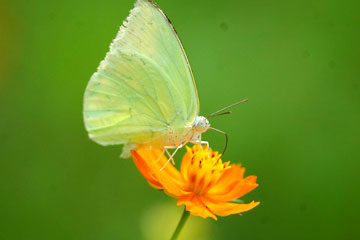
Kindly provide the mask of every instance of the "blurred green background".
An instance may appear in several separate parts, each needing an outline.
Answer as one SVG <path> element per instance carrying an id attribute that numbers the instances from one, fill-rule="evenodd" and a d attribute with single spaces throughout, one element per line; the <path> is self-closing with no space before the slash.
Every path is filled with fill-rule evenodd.
<path id="1" fill-rule="evenodd" d="M 218 1 L 200 0 L 156 0 L 176 27 L 191 62 L 199 90 L 202 114 L 206 115 L 222 107 L 247 97 L 250 101 L 234 109 L 232 115 L 212 119 L 212 125 L 229 133 L 230 141 L 225 160 L 242 163 L 247 169 L 247 174 L 257 175 L 260 186 L 243 199 L 247 202 L 253 200 L 262 201 L 257 208 L 240 216 L 235 215 L 215 220 L 191 217 L 182 237 L 190 239 L 359 239 L 360 104 L 360 1 L 303 1 L 229 0 Z M 57 239 L 166 239 L 173 230 L 183 208 L 175 206 L 175 200 L 149 187 L 130 160 L 120 160 L 121 146 L 102 147 L 88 139 L 82 120 L 82 99 L 87 82 L 104 56 L 119 27 L 134 4 L 133 0 L 78 1 L 74 0 L 50 1 L 2 1 L 0 3 L 0 239 L 8 240 Z M 225 140 L 220 134 L 209 132 L 203 135 L 215 149 L 222 150 Z"/>

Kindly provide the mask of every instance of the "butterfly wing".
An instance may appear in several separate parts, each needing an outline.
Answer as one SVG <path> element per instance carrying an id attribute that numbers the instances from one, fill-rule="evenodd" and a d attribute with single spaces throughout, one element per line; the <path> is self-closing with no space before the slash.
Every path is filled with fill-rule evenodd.
<path id="1" fill-rule="evenodd" d="M 86 88 L 84 99 L 84 116 L 85 126 L 91 139 L 102 145 L 119 144 L 126 144 L 127 148 L 132 144 L 141 144 L 150 142 L 166 133 L 171 129 L 183 128 L 193 122 L 199 111 L 198 94 L 191 69 L 183 48 L 172 25 L 164 13 L 151 0 L 138 0 L 127 19 L 120 28 L 117 36 L 113 41 L 105 58 L 100 64 L 97 72 L 93 74 Z"/>

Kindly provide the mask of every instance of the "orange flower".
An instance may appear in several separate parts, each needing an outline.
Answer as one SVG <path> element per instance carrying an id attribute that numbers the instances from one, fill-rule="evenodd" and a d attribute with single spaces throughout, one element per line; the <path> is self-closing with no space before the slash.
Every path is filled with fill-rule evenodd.
<path id="1" fill-rule="evenodd" d="M 253 202 L 246 204 L 241 204 L 233 202 L 258 186 L 256 182 L 256 176 L 248 176 L 244 178 L 245 169 L 238 164 L 223 163 L 220 154 L 211 150 L 208 152 L 206 148 L 200 148 L 196 145 L 192 148 L 187 147 L 187 152 L 183 158 L 181 163 L 180 172 L 172 164 L 167 164 L 165 168 L 161 170 L 168 160 L 160 150 L 138 149 L 132 151 L 132 157 L 135 164 L 141 173 L 147 180 L 151 186 L 159 190 L 163 190 L 169 195 L 177 199 L 177 206 L 185 205 L 187 210 L 193 215 L 205 218 L 210 217 L 217 220 L 216 215 L 221 216 L 226 216 L 232 214 L 236 214 L 250 210 L 258 205 L 261 202 Z"/>

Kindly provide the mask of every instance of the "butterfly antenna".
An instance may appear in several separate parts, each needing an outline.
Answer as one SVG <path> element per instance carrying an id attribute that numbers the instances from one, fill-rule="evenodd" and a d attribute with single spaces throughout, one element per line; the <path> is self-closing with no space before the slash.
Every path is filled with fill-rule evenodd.
<path id="1" fill-rule="evenodd" d="M 238 102 L 232 104 L 217 111 L 213 113 L 206 117 L 207 118 L 209 118 L 222 115 L 231 114 L 231 112 L 228 112 L 222 113 L 223 111 L 228 109 L 237 105 L 248 101 L 247 97 L 246 99 L 244 99 Z"/>
<path id="2" fill-rule="evenodd" d="M 210 127 L 209 129 L 213 130 L 224 135 L 226 139 L 225 146 L 223 151 L 221 155 L 223 156 L 227 148 L 228 144 L 228 137 L 227 133 L 215 128 Z"/>
<path id="3" fill-rule="evenodd" d="M 214 117 L 215 117 L 223 115 L 228 115 L 232 113 L 231 111 L 227 111 L 229 112 L 225 112 L 216 114 L 212 114 L 207 117 L 207 119 Z"/>

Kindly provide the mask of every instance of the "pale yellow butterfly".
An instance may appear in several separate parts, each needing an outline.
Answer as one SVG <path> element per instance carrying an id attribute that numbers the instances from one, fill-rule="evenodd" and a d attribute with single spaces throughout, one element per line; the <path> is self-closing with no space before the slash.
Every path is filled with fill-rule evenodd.
<path id="1" fill-rule="evenodd" d="M 198 116 L 199 110 L 199 99 L 193 75 L 189 63 L 177 34 L 170 21 L 160 8 L 150 0 L 138 0 L 110 46 L 110 50 L 99 66 L 97 71 L 92 76 L 85 91 L 83 112 L 85 125 L 91 139 L 102 145 L 124 144 L 123 152 L 121 157 L 126 158 L 130 156 L 130 150 L 140 147 L 166 149 L 172 148 L 177 150 L 188 142 L 201 144 L 201 134 L 210 128 L 209 120 L 202 116 Z"/>

